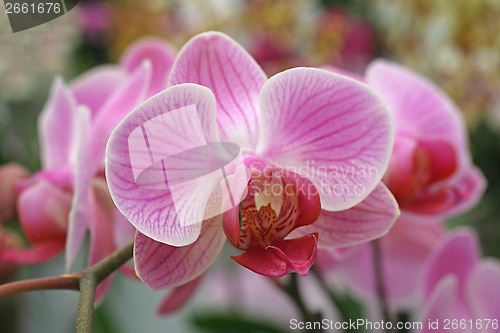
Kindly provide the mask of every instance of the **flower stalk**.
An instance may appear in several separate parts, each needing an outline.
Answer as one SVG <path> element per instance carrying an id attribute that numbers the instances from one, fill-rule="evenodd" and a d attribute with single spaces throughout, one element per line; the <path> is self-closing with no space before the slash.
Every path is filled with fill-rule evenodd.
<path id="1" fill-rule="evenodd" d="M 80 291 L 80 297 L 76 322 L 75 333 L 92 333 L 94 302 L 96 289 L 100 282 L 117 270 L 133 256 L 133 243 L 130 243 L 112 254 L 96 264 L 87 268 L 81 272 L 77 273 L 65 274 L 58 276 L 32 279 L 4 284 L 0 286 L 0 297 L 22 292 L 45 290 L 75 290 Z"/>
<path id="2" fill-rule="evenodd" d="M 292 273 L 289 275 L 289 279 L 288 283 L 282 283 L 277 280 L 273 280 L 276 286 L 286 293 L 293 302 L 301 314 L 304 321 L 309 322 L 320 322 L 322 319 L 321 313 L 317 312 L 312 312 L 307 306 L 301 294 L 299 287 L 298 281 L 299 277 L 297 273 Z M 316 333 L 321 333 L 325 331 L 321 328 L 316 330 L 310 331 Z"/>

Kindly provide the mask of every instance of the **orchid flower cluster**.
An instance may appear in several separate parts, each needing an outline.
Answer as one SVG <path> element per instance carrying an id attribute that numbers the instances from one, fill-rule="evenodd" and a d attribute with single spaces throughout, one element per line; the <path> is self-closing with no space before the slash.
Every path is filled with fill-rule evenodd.
<path id="1" fill-rule="evenodd" d="M 154 39 L 143 40 L 130 47 L 118 65 L 98 67 L 67 84 L 57 77 L 39 123 L 43 168 L 31 176 L 17 165 L 0 170 L 2 180 L 2 220 L 17 215 L 29 247 L 9 240 L 7 228 L 1 234 L 0 263 L 31 264 L 47 261 L 64 250 L 69 271 L 88 231 L 90 235 L 89 266 L 99 262 L 132 239 L 135 274 L 126 264 L 121 272 L 138 278 L 152 290 L 172 289 L 158 309 L 161 314 L 173 313 L 189 300 L 216 259 L 229 253 L 234 263 L 247 269 L 249 280 L 260 275 L 281 284 L 292 275 L 306 275 L 313 269 L 334 293 L 350 292 L 363 302 L 370 317 L 379 318 L 384 305 L 390 314 L 408 312 L 412 319 L 426 321 L 448 318 L 500 320 L 500 263 L 493 259 L 481 260 L 479 244 L 472 229 L 446 231 L 445 220 L 472 208 L 480 199 L 486 182 L 471 160 L 466 129 L 457 107 L 439 88 L 425 78 L 388 60 L 374 60 L 363 77 L 334 68 L 292 68 L 268 78 L 258 64 L 238 43 L 222 33 L 210 32 L 195 36 L 176 54 L 166 42 Z M 97 289 L 97 301 L 101 300 L 111 284 L 110 277 Z"/>

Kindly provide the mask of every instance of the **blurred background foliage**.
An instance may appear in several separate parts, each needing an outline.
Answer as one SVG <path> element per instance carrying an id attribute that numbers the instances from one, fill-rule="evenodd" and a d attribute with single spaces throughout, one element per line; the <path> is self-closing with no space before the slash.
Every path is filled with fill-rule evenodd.
<path id="1" fill-rule="evenodd" d="M 0 13 L 0 165 L 15 160 L 33 171 L 40 167 L 38 151 L 36 119 L 44 104 L 54 76 L 61 75 L 68 81 L 90 68 L 103 63 L 115 62 L 130 43 L 144 36 L 160 36 L 178 48 L 197 32 L 209 30 L 223 31 L 242 43 L 270 75 L 289 67 L 333 65 L 361 73 L 369 61 L 377 57 L 387 57 L 408 66 L 432 79 L 450 95 L 462 111 L 470 132 L 470 145 L 474 161 L 484 173 L 489 184 L 484 198 L 475 209 L 449 222 L 450 226 L 471 225 L 478 231 L 485 255 L 500 257 L 500 82 L 500 0 L 412 0 L 402 1 L 380 0 L 367 1 L 357 0 L 141 0 L 82 1 L 73 11 L 47 24 L 16 34 L 11 33 L 6 15 Z M 146 320 L 154 327 L 161 328 L 167 322 L 154 316 L 155 297 L 143 287 L 120 278 L 112 293 L 96 313 L 96 332 L 133 332 L 137 325 L 120 323 Z M 41 332 L 40 326 L 15 325 L 23 319 L 39 324 L 47 320 L 37 306 L 44 307 L 44 302 L 61 302 L 67 309 L 67 323 L 57 326 L 63 332 L 71 331 L 76 307 L 75 295 L 68 292 L 42 293 L 0 300 L 0 327 L 2 332 Z M 238 313 L 233 314 L 197 312 L 190 305 L 177 321 L 191 322 L 190 330 L 208 332 L 230 332 L 235 322 L 246 325 L 246 332 L 281 332 L 279 327 L 254 320 Z M 59 271 L 63 265 L 57 262 L 39 267 L 23 268 L 17 277 L 49 275 Z M 147 295 L 147 301 L 126 305 L 118 303 L 125 292 L 138 299 Z M 48 305 L 50 320 L 59 318 Z M 143 315 L 129 315 L 135 311 Z"/>

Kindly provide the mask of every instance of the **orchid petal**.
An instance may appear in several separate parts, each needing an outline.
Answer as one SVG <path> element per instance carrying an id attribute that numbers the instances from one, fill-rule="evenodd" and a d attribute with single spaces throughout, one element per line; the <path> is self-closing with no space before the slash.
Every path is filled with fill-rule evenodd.
<path id="1" fill-rule="evenodd" d="M 240 237 L 240 210 L 238 206 L 234 208 L 229 210 L 224 213 L 222 222 L 224 231 L 226 236 L 230 243 L 236 247 L 238 245 Z"/>
<path id="2" fill-rule="evenodd" d="M 263 71 L 245 50 L 226 35 L 214 32 L 199 34 L 189 41 L 180 52 L 172 70 L 170 81 L 170 85 L 189 82 L 206 86 L 212 90 L 217 100 L 217 117 L 222 139 L 238 144 L 244 149 L 254 149 L 257 143 L 259 131 L 258 96 L 260 90 L 267 78 Z"/>
<path id="3" fill-rule="evenodd" d="M 283 167 L 298 173 L 312 181 L 320 193 L 322 208 L 331 211 L 345 210 L 359 203 L 369 195 L 379 182 L 388 165 L 393 143 L 392 122 L 391 115 L 381 98 L 365 85 L 343 76 L 312 68 L 294 68 L 271 77 L 261 90 L 261 134 L 258 152 Z"/>
<path id="4" fill-rule="evenodd" d="M 87 167 L 93 174 L 104 162 L 106 144 L 112 131 L 122 119 L 132 111 L 137 105 L 145 100 L 150 81 L 151 73 L 151 63 L 146 59 L 130 76 L 126 81 L 122 83 L 106 101 L 101 110 L 93 121 L 93 125 L 89 151 L 90 153 Z"/>
<path id="5" fill-rule="evenodd" d="M 115 248 L 115 245 L 113 237 L 113 224 L 115 213 L 115 208 L 108 191 L 106 184 L 102 181 L 97 180 L 93 182 L 93 190 L 91 193 L 91 211 L 93 211 L 92 217 L 89 224 L 90 228 L 91 244 L 89 259 L 89 264 L 92 265 L 98 262 L 113 252 Z"/>
<path id="6" fill-rule="evenodd" d="M 473 232 L 469 230 L 463 230 L 452 233 L 443 241 L 430 258 L 424 282 L 425 295 L 429 295 L 442 278 L 450 274 L 456 276 L 459 287 L 459 290 L 464 290 L 466 281 L 470 273 L 479 260 L 480 256 L 480 251 L 477 238 Z"/>
<path id="7" fill-rule="evenodd" d="M 76 162 L 74 165 L 74 184 L 72 205 L 69 215 L 69 221 L 65 252 L 66 258 L 66 269 L 69 270 L 75 259 L 79 251 L 85 237 L 89 224 L 89 220 L 93 217 L 91 212 L 90 193 L 91 180 L 93 176 L 88 165 L 89 157 L 90 153 L 88 144 L 90 139 L 91 123 L 91 119 L 90 110 L 84 106 L 79 106 L 78 111 L 77 146 L 76 153 Z"/>
<path id="8" fill-rule="evenodd" d="M 305 234 L 315 232 L 319 233 L 320 236 L 318 244 L 319 248 L 344 247 L 359 244 L 381 237 L 389 231 L 399 215 L 399 211 L 397 203 L 390 191 L 381 182 L 372 193 L 359 204 L 347 210 L 338 212 L 322 211 L 318 219 L 314 224 L 301 228 L 297 230 L 298 234 Z"/>
<path id="9" fill-rule="evenodd" d="M 201 141 L 219 142 L 215 119 L 215 99 L 209 89 L 193 84 L 184 84 L 172 87 L 154 96 L 124 119 L 111 135 L 107 148 L 106 174 L 111 196 L 121 213 L 144 235 L 156 241 L 175 246 L 183 246 L 193 243 L 200 233 L 201 223 L 189 224 L 182 220 L 182 209 L 192 207 L 192 202 L 174 201 L 171 189 L 165 181 L 165 169 L 168 163 L 168 157 L 191 148 L 199 146 Z M 200 222 L 204 219 L 197 219 L 200 209 L 202 216 L 205 203 L 201 202 L 199 207 L 190 213 L 196 222 Z M 199 125 L 190 115 L 194 112 L 199 118 Z M 187 119 L 176 119 L 177 115 L 186 115 Z M 147 127 L 148 137 L 144 136 Z M 199 131 L 194 129 L 200 127 Z"/>
<path id="10" fill-rule="evenodd" d="M 407 213 L 403 213 L 398 219 L 387 235 L 380 239 L 382 254 L 382 260 L 384 263 L 384 274 L 388 297 L 395 307 L 409 307 L 414 305 L 421 296 L 422 292 L 421 284 L 428 259 L 432 254 L 438 244 L 445 236 L 447 232 L 441 220 L 428 218 L 421 219 Z M 371 253 L 371 259 L 373 259 L 373 253 Z M 375 288 L 373 291 L 376 294 Z"/>
<path id="11" fill-rule="evenodd" d="M 117 210 L 115 210 L 114 222 L 114 229 L 113 233 L 115 242 L 118 247 L 121 247 L 133 241 L 135 237 L 135 232 L 136 230 L 132 224 Z"/>
<path id="12" fill-rule="evenodd" d="M 134 251 L 134 258 L 137 276 L 150 288 L 154 290 L 180 286 L 193 280 L 198 277 L 210 267 L 217 257 L 225 241 L 224 234 L 220 222 L 220 217 L 204 221 L 202 231 L 198 239 L 193 243 L 189 245 L 181 247 L 175 247 L 157 242 L 138 232 L 136 235 Z"/>
<path id="13" fill-rule="evenodd" d="M 449 142 L 457 147 L 457 151 L 461 152 L 467 149 L 467 142 L 464 123 L 454 103 L 433 83 L 420 75 L 413 73 L 394 63 L 378 59 L 370 64 L 366 73 L 366 82 L 382 95 L 393 112 L 396 125 L 398 131 L 419 139 L 429 140 L 434 139 L 442 139 Z"/>
<path id="14" fill-rule="evenodd" d="M 71 198 L 70 194 L 46 181 L 40 180 L 33 185 L 26 189 L 20 194 L 17 205 L 20 223 L 27 238 L 31 243 L 38 243 L 50 241 L 64 241 L 66 233 L 71 202 Z"/>
<path id="15" fill-rule="evenodd" d="M 175 57 L 175 52 L 171 46 L 160 38 L 146 38 L 138 41 L 131 45 L 126 51 L 120 61 L 122 67 L 129 72 L 133 72 L 143 61 L 145 59 L 149 59 L 152 65 L 152 71 L 151 84 L 147 96 L 149 97 L 167 88 L 168 76 L 172 67 Z"/>
<path id="16" fill-rule="evenodd" d="M 411 195 L 414 190 L 415 185 L 415 180 L 417 173 L 416 153 L 418 148 L 418 144 L 416 140 L 405 136 L 399 136 L 395 142 L 388 169 L 384 176 L 383 181 L 391 190 L 394 195 L 399 198 L 405 198 Z"/>
<path id="17" fill-rule="evenodd" d="M 459 214 L 475 207 L 482 197 L 487 185 L 486 179 L 482 173 L 478 168 L 471 166 L 468 170 L 461 174 L 453 180 L 447 189 L 453 199 L 449 209 L 446 210 L 442 213 L 447 216 L 451 216 Z"/>
<path id="18" fill-rule="evenodd" d="M 438 321 L 438 326 L 424 325 L 423 332 L 426 333 L 435 333 L 442 332 L 442 324 L 445 319 L 468 319 L 463 304 L 458 296 L 458 282 L 456 278 L 452 276 L 448 276 L 441 281 L 436 287 L 436 288 L 427 304 L 425 309 L 423 322 L 426 323 L 434 322 Z"/>
<path id="19" fill-rule="evenodd" d="M 71 89 L 75 97 L 78 104 L 83 104 L 89 108 L 93 117 L 95 117 L 101 109 L 102 106 L 113 92 L 126 78 L 125 72 L 117 66 L 111 65 L 104 65 L 92 69 L 71 82 Z"/>
<path id="20" fill-rule="evenodd" d="M 429 176 L 429 182 L 436 182 L 448 179 L 454 175 L 457 171 L 459 166 L 457 165 L 458 157 L 457 158 L 458 153 L 448 141 L 438 140 L 419 140 L 419 148 L 426 156 L 429 166 L 428 166 L 431 172 Z"/>
<path id="21" fill-rule="evenodd" d="M 295 224 L 295 228 L 312 224 L 317 220 L 321 212 L 321 203 L 319 194 L 317 189 L 311 181 L 307 178 L 303 177 L 296 173 L 292 172 L 285 172 L 283 178 L 285 185 L 285 191 L 287 190 L 287 186 L 290 185 L 296 190 L 298 198 L 298 213 Z M 314 231 L 306 233 L 314 233 Z"/>
<path id="22" fill-rule="evenodd" d="M 471 274 L 469 278 L 467 291 L 469 300 L 473 314 L 477 319 L 492 318 L 500 318 L 496 317 L 500 314 L 500 286 L 498 282 L 500 281 L 500 265 L 498 261 L 490 260 L 486 260 L 478 264 L 478 265 Z"/>
<path id="23" fill-rule="evenodd" d="M 171 314 L 179 309 L 185 305 L 191 298 L 197 290 L 200 283 L 202 281 L 203 275 L 200 276 L 191 281 L 184 284 L 173 289 L 162 301 L 157 311 L 159 315 L 167 315 Z"/>
<path id="24" fill-rule="evenodd" d="M 315 262 L 317 250 L 317 234 L 310 234 L 297 239 L 282 240 L 264 248 L 262 247 L 251 248 L 239 256 L 234 256 L 231 258 L 241 265 L 255 272 L 255 273 L 274 278 L 281 277 L 289 273 L 295 272 L 302 275 L 306 275 L 310 268 Z"/>
<path id="25" fill-rule="evenodd" d="M 52 86 L 50 96 L 39 118 L 40 146 L 43 166 L 47 169 L 61 167 L 69 163 L 70 156 L 75 142 L 74 132 L 76 113 L 76 102 L 74 97 L 71 92 L 65 84 L 62 78 L 58 76 L 55 80 Z"/>

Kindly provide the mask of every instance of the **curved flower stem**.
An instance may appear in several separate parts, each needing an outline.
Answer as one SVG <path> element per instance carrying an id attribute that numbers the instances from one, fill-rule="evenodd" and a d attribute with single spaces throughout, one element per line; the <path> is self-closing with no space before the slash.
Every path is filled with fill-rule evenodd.
<path id="1" fill-rule="evenodd" d="M 95 292 L 98 284 L 128 261 L 133 255 L 133 243 L 130 243 L 94 265 L 87 268 L 81 272 L 62 275 L 44 278 L 39 278 L 9 283 L 0 286 L 0 297 L 21 292 L 35 291 L 40 290 L 52 290 L 56 289 L 65 290 L 80 290 L 80 298 L 76 323 L 76 333 L 88 333 L 92 332 L 94 302 Z"/>
<path id="2" fill-rule="evenodd" d="M 309 310 L 303 299 L 298 286 L 298 276 L 295 272 L 289 275 L 290 279 L 287 284 L 281 283 L 277 280 L 273 280 L 278 287 L 287 294 L 294 303 L 300 312 L 304 321 L 311 322 L 321 322 L 321 314 L 318 312 L 313 312 Z M 321 333 L 325 331 L 322 328 L 315 330 L 309 332 Z"/>
<path id="3" fill-rule="evenodd" d="M 21 292 L 35 291 L 42 290 L 79 290 L 79 280 L 82 274 L 78 273 L 68 274 L 58 276 L 32 279 L 20 281 L 11 282 L 0 286 L 0 297 L 2 297 Z"/>
<path id="4" fill-rule="evenodd" d="M 380 246 L 380 242 L 378 239 L 371 242 L 372 246 L 375 278 L 376 288 L 377 293 L 381 309 L 383 320 L 387 322 L 391 321 L 391 317 L 387 301 L 387 296 L 384 276 L 383 269 L 382 254 Z M 388 328 L 386 332 L 390 332 Z"/>
<path id="5" fill-rule="evenodd" d="M 133 256 L 133 243 L 130 243 L 112 254 L 96 264 L 88 268 L 83 271 L 79 281 L 80 296 L 75 333 L 88 333 L 92 332 L 93 315 L 95 291 L 99 283 L 101 282 L 125 263 Z"/>

